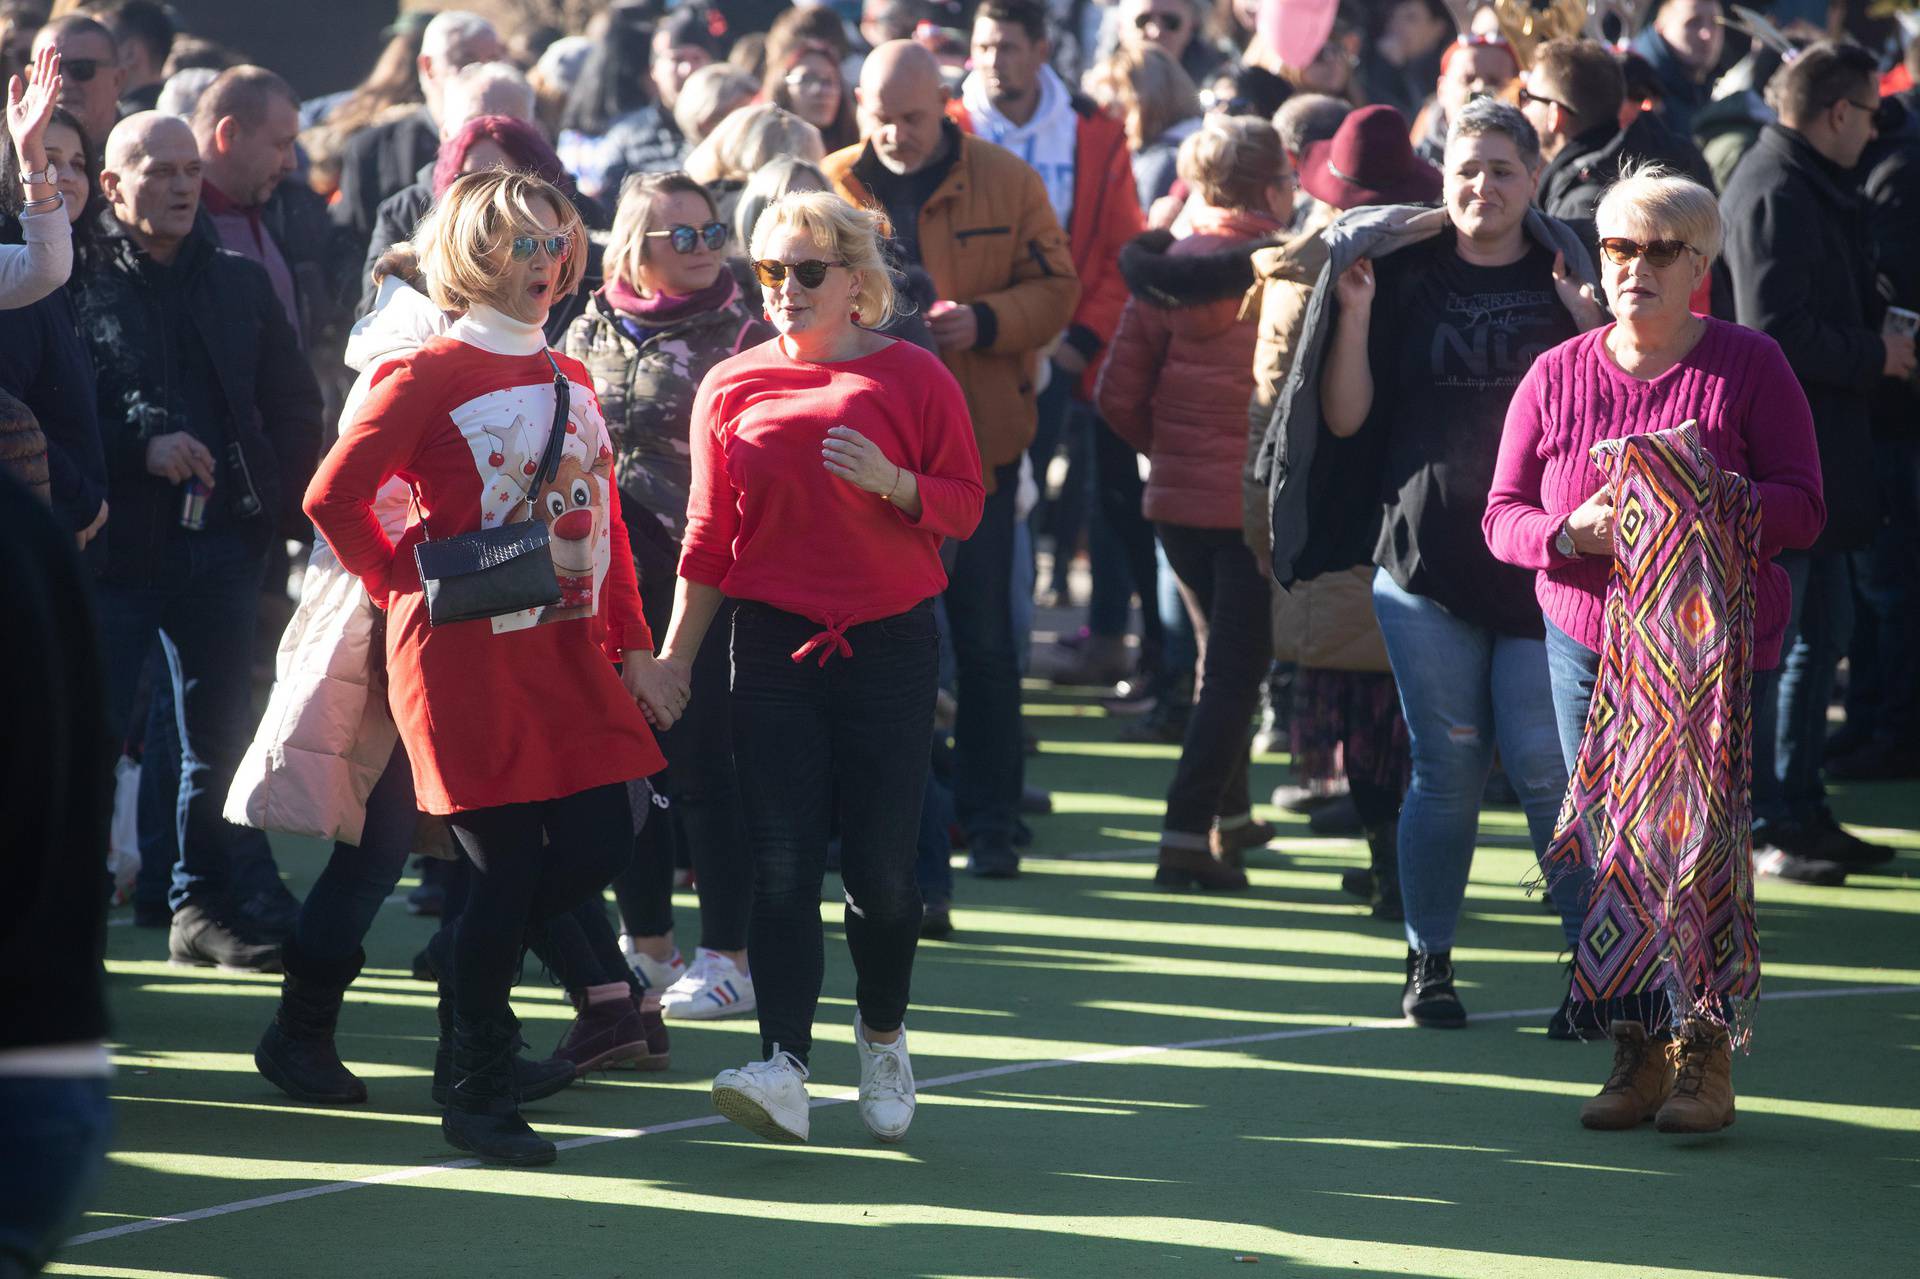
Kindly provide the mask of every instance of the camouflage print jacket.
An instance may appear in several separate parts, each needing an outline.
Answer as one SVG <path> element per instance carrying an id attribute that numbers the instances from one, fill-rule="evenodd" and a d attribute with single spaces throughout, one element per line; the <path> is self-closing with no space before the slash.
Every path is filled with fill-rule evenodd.
<path id="1" fill-rule="evenodd" d="M 690 420 L 695 393 L 707 372 L 721 360 L 774 337 L 774 330 L 735 290 L 725 305 L 654 328 L 640 328 L 619 316 L 601 294 L 596 294 L 566 333 L 563 351 L 584 363 L 591 374 L 606 423 L 616 444 L 615 477 L 629 526 L 650 515 L 678 543 L 684 532 L 690 477 Z"/>

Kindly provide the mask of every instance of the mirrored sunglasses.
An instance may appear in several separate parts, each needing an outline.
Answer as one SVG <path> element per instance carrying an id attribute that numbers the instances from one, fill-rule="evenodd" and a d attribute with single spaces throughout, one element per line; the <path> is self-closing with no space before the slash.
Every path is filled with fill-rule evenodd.
<path id="1" fill-rule="evenodd" d="M 731 236 L 731 229 L 723 222 L 713 221 L 698 227 L 686 224 L 677 224 L 662 230 L 652 230 L 645 233 L 648 238 L 668 238 L 674 251 L 681 254 L 692 254 L 704 243 L 706 248 L 717 251 L 727 244 Z"/>
<path id="2" fill-rule="evenodd" d="M 523 262 L 531 259 L 537 249 L 544 248 L 551 259 L 558 260 L 564 259 L 570 250 L 570 233 L 561 233 L 552 236 L 540 237 L 521 235 L 514 237 L 511 248 L 512 261 Z"/>
<path id="3" fill-rule="evenodd" d="M 1643 255 L 1654 268 L 1665 268 L 1676 262 L 1683 253 L 1693 251 L 1692 246 L 1681 240 L 1656 240 L 1645 244 L 1623 237 L 1611 237 L 1600 240 L 1599 246 L 1606 258 L 1616 265 L 1626 266 Z"/>

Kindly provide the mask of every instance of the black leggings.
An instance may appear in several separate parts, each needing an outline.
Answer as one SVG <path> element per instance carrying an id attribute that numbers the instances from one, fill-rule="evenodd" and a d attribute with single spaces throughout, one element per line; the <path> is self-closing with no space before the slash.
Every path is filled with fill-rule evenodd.
<path id="1" fill-rule="evenodd" d="M 569 911 L 600 892 L 631 855 L 632 821 L 625 785 L 611 784 L 556 799 L 458 813 L 447 818 L 472 866 L 469 892 L 456 929 L 453 961 L 455 1007 L 463 1016 L 481 1018 L 503 1013 L 528 929 Z"/>

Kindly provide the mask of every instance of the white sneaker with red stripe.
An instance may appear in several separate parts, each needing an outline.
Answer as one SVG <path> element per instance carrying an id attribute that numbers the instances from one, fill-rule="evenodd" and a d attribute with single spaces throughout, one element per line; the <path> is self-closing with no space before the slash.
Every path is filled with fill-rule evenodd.
<path id="1" fill-rule="evenodd" d="M 752 979 L 722 953 L 700 947 L 691 965 L 661 996 L 661 1009 L 664 1017 L 685 1020 L 706 1020 L 746 1014 L 756 1010 L 757 1002 Z"/>

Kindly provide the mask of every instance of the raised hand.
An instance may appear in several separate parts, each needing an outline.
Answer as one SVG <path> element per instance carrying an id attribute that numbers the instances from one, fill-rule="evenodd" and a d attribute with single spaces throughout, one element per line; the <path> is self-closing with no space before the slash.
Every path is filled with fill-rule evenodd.
<path id="1" fill-rule="evenodd" d="M 1376 282 L 1372 262 L 1362 257 L 1344 270 L 1335 282 L 1336 298 L 1343 313 L 1354 312 L 1369 312 L 1376 293 Z"/>
<path id="2" fill-rule="evenodd" d="M 62 56 L 49 45 L 42 48 L 29 72 L 29 81 L 24 86 L 19 76 L 9 78 L 7 103 L 7 129 L 23 169 L 29 171 L 44 171 L 48 162 L 44 147 L 44 134 L 62 86 L 59 68 Z"/>

